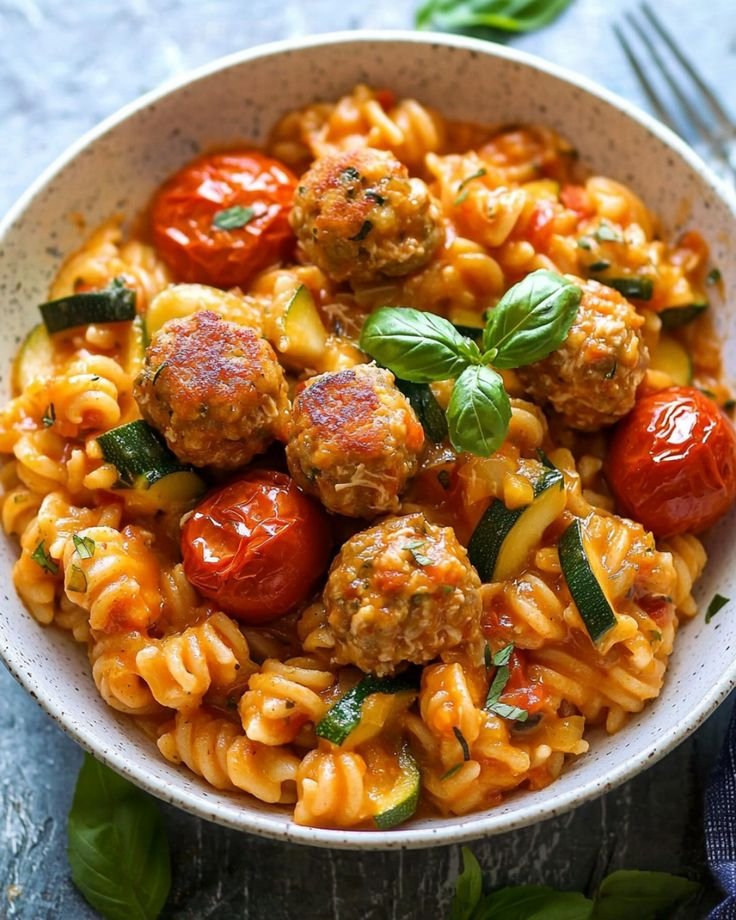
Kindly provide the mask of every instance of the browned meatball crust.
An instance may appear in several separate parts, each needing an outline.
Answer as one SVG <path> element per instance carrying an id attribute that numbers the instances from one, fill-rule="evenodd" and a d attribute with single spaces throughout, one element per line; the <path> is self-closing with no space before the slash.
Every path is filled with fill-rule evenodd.
<path id="1" fill-rule="evenodd" d="M 399 510 L 398 496 L 417 469 L 418 457 L 424 442 L 423 429 L 407 399 L 396 387 L 391 373 L 374 365 L 358 365 L 353 368 L 313 377 L 295 399 L 291 430 L 286 452 L 289 469 L 293 478 L 304 490 L 318 497 L 329 510 L 352 517 L 369 517 Z"/>
<path id="2" fill-rule="evenodd" d="M 592 431 L 615 422 L 631 410 L 634 404 L 636 391 L 644 376 L 649 363 L 649 354 L 640 332 L 644 319 L 619 292 L 594 280 L 580 282 L 583 293 L 576 318 L 563 345 L 540 362 L 518 369 L 518 375 L 530 396 L 540 404 L 549 403 L 569 426 L 584 431 Z"/>
<path id="3" fill-rule="evenodd" d="M 482 652 L 480 579 L 451 528 L 432 525 L 419 513 L 387 520 L 354 536 L 345 543 L 332 565 L 323 596 L 329 629 L 334 639 L 334 661 L 339 664 L 353 664 L 366 672 L 382 675 L 390 674 L 407 662 L 423 664 L 461 646 L 470 657 L 480 659 Z"/>
<path id="4" fill-rule="evenodd" d="M 443 239 L 443 229 L 440 206 L 432 197 L 423 181 L 409 177 L 406 167 L 387 151 L 365 148 L 331 155 L 318 160 L 302 178 L 296 193 L 290 221 L 307 257 L 337 281 L 366 282 L 380 276 L 401 276 L 416 270 L 427 263 Z"/>
<path id="5" fill-rule="evenodd" d="M 172 451 L 184 462 L 226 470 L 238 468 L 266 449 L 274 438 L 285 440 L 288 429 L 289 401 L 284 374 L 270 345 L 257 331 L 222 319 L 211 311 L 200 311 L 184 319 L 169 321 L 155 334 L 147 350 L 143 369 L 136 380 L 134 393 L 143 417 L 162 433 Z"/>

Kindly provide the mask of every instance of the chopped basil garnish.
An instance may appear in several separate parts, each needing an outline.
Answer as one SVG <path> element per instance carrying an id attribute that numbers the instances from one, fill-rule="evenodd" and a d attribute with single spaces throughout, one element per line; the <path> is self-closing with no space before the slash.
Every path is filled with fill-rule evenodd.
<path id="1" fill-rule="evenodd" d="M 152 384 L 155 385 L 160 375 L 164 369 L 168 366 L 169 362 L 167 361 L 163 361 L 156 370 L 153 377 Z"/>
<path id="2" fill-rule="evenodd" d="M 706 283 L 710 286 L 714 285 L 720 282 L 722 278 L 722 274 L 719 268 L 715 267 L 711 269 L 706 277 Z"/>
<path id="3" fill-rule="evenodd" d="M 45 428 L 49 428 L 52 427 L 56 419 L 56 414 L 54 404 L 50 403 L 46 409 L 42 418 L 42 423 Z"/>
<path id="4" fill-rule="evenodd" d="M 468 184 L 475 179 L 480 178 L 486 175 L 487 171 L 485 168 L 481 167 L 474 173 L 464 179 L 458 186 L 458 195 L 454 201 L 454 205 L 458 205 L 464 202 L 467 198 L 469 193 Z"/>
<path id="5" fill-rule="evenodd" d="M 385 198 L 377 192 L 373 190 L 367 190 L 365 193 L 365 197 L 369 199 L 374 201 L 377 205 L 382 206 L 385 202 Z"/>
<path id="6" fill-rule="evenodd" d="M 93 539 L 89 537 L 73 534 L 72 537 L 73 543 L 80 558 L 84 559 L 93 558 L 95 551 L 95 543 Z"/>
<path id="7" fill-rule="evenodd" d="M 657 630 L 650 630 L 649 633 L 651 641 L 662 641 L 662 635 L 661 631 Z"/>
<path id="8" fill-rule="evenodd" d="M 87 589 L 87 579 L 83 570 L 78 565 L 72 565 L 68 572 L 66 580 L 66 587 L 73 592 L 84 593 Z"/>
<path id="9" fill-rule="evenodd" d="M 614 228 L 607 224 L 601 224 L 594 234 L 599 241 L 624 242 L 623 236 Z"/>
<path id="10" fill-rule="evenodd" d="M 41 539 L 31 556 L 32 560 L 35 562 L 46 572 L 53 575 L 57 574 L 59 570 L 58 564 L 49 556 L 45 549 L 45 543 Z"/>
<path id="11" fill-rule="evenodd" d="M 706 611 L 705 620 L 706 624 L 710 622 L 723 607 L 728 603 L 730 599 L 719 594 L 715 594 L 710 603 Z"/>
<path id="12" fill-rule="evenodd" d="M 371 231 L 373 227 L 373 223 L 369 220 L 364 220 L 362 225 L 358 233 L 351 237 L 349 237 L 349 240 L 354 241 L 360 241 L 364 240 Z"/>
<path id="13" fill-rule="evenodd" d="M 577 243 L 578 247 L 584 250 L 589 251 L 592 249 L 592 245 L 589 239 L 585 237 L 581 237 Z"/>
<path id="14" fill-rule="evenodd" d="M 409 551 L 418 565 L 423 566 L 428 566 L 433 564 L 433 560 L 421 551 L 427 547 L 426 541 L 415 539 L 406 544 L 403 548 Z"/>
<path id="15" fill-rule="evenodd" d="M 484 652 L 484 662 L 486 670 L 490 670 L 493 665 L 492 654 L 489 644 L 486 641 Z"/>
<path id="16" fill-rule="evenodd" d="M 451 483 L 450 475 L 447 470 L 443 469 L 437 473 L 437 478 L 440 484 L 444 490 L 449 490 Z"/>
<path id="17" fill-rule="evenodd" d="M 464 761 L 468 761 L 471 759 L 469 746 L 461 731 L 458 727 L 453 727 L 453 732 L 462 749 Z"/>
<path id="18" fill-rule="evenodd" d="M 462 768 L 463 764 L 462 762 L 456 764 L 449 769 L 440 777 L 440 782 L 450 778 L 458 772 Z"/>
<path id="19" fill-rule="evenodd" d="M 249 206 L 236 205 L 219 211 L 214 215 L 212 222 L 212 227 L 223 230 L 229 230 L 242 228 L 252 221 L 256 215 L 254 209 Z"/>
<path id="20" fill-rule="evenodd" d="M 607 270 L 611 265 L 610 261 L 602 259 L 593 263 L 589 266 L 589 270 L 593 272 L 601 272 Z"/>
<path id="21" fill-rule="evenodd" d="M 489 689 L 484 708 L 488 711 L 507 719 L 516 721 L 525 722 L 530 714 L 525 710 L 499 702 L 500 698 L 508 681 L 510 675 L 509 662 L 515 646 L 510 642 L 492 656 L 492 663 L 496 666 L 497 670 Z"/>
<path id="22" fill-rule="evenodd" d="M 341 182 L 353 182 L 361 180 L 361 175 L 357 169 L 351 165 L 342 170 L 339 177 Z"/>

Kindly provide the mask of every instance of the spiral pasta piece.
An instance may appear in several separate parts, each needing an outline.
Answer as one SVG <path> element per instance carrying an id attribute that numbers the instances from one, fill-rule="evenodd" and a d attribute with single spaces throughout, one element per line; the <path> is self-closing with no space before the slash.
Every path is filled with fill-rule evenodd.
<path id="1" fill-rule="evenodd" d="M 246 677 L 248 669 L 254 667 L 249 659 L 248 644 L 236 622 L 222 612 L 215 612 L 200 624 L 186 629 L 183 633 L 150 643 L 137 654 L 136 665 L 140 674 L 148 684 L 155 699 L 164 706 L 180 710 L 197 707 L 205 693 L 212 687 L 225 690 Z"/>
<path id="2" fill-rule="evenodd" d="M 102 698 L 113 708 L 123 713 L 136 716 L 157 714 L 163 711 L 154 698 L 147 684 L 140 674 L 136 664 L 136 655 L 147 644 L 147 639 L 138 632 L 125 635 L 103 636 L 94 640 L 90 648 L 90 658 L 94 681 Z"/>
<path id="3" fill-rule="evenodd" d="M 136 526 L 128 525 L 121 532 L 111 527 L 92 527 L 81 530 L 77 535 L 77 540 L 67 540 L 63 555 L 63 565 L 66 594 L 71 601 L 89 611 L 90 626 L 94 631 L 111 633 L 145 629 L 157 620 L 161 612 L 162 602 L 159 586 L 159 568 L 155 555 L 150 551 L 151 535 Z"/>
<path id="4" fill-rule="evenodd" d="M 358 753 L 318 748 L 309 752 L 302 761 L 297 772 L 298 799 L 294 812 L 295 823 L 316 826 L 352 827 L 359 824 L 373 813 L 373 807 L 367 795 L 365 779 L 366 763 Z"/>
<path id="5" fill-rule="evenodd" d="M 337 677 L 317 659 L 312 657 L 290 658 L 284 662 L 273 659 L 265 660 L 259 672 L 250 677 L 247 691 L 243 695 L 238 705 L 244 731 L 249 739 L 268 745 L 280 745 L 293 741 L 307 721 L 316 724 L 326 712 L 329 704 L 323 696 L 335 683 Z"/>

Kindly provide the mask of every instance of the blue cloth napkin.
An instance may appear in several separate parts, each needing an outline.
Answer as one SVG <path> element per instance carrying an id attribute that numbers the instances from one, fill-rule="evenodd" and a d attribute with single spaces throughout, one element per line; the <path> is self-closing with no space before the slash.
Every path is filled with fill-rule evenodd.
<path id="1" fill-rule="evenodd" d="M 706 792 L 705 803 L 705 829 L 706 851 L 711 872 L 727 896 L 725 900 L 709 914 L 708 920 L 736 920 L 736 708 L 734 708 L 728 734 Z"/>

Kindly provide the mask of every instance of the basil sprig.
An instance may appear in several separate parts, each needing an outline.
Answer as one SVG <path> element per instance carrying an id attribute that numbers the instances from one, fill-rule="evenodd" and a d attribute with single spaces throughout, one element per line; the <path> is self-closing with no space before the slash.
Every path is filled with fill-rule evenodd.
<path id="1" fill-rule="evenodd" d="M 90 904 L 107 920 L 155 920 L 160 914 L 170 889 L 170 860 L 167 836 L 160 813 L 152 798 L 86 754 L 79 774 L 68 822 L 68 856 L 73 881 Z"/>
<path id="2" fill-rule="evenodd" d="M 360 348 L 403 380 L 420 383 L 451 379 L 456 381 L 447 410 L 449 438 L 454 449 L 489 457 L 505 440 L 511 416 L 511 406 L 501 376 L 488 365 L 509 369 L 537 362 L 558 348 L 564 341 L 575 318 L 582 294 L 578 285 L 553 272 L 538 269 L 509 289 L 489 315 L 482 337 L 482 352 L 476 342 L 460 333 L 449 321 L 437 315 L 403 307 L 382 307 L 368 317 L 361 333 Z"/>

